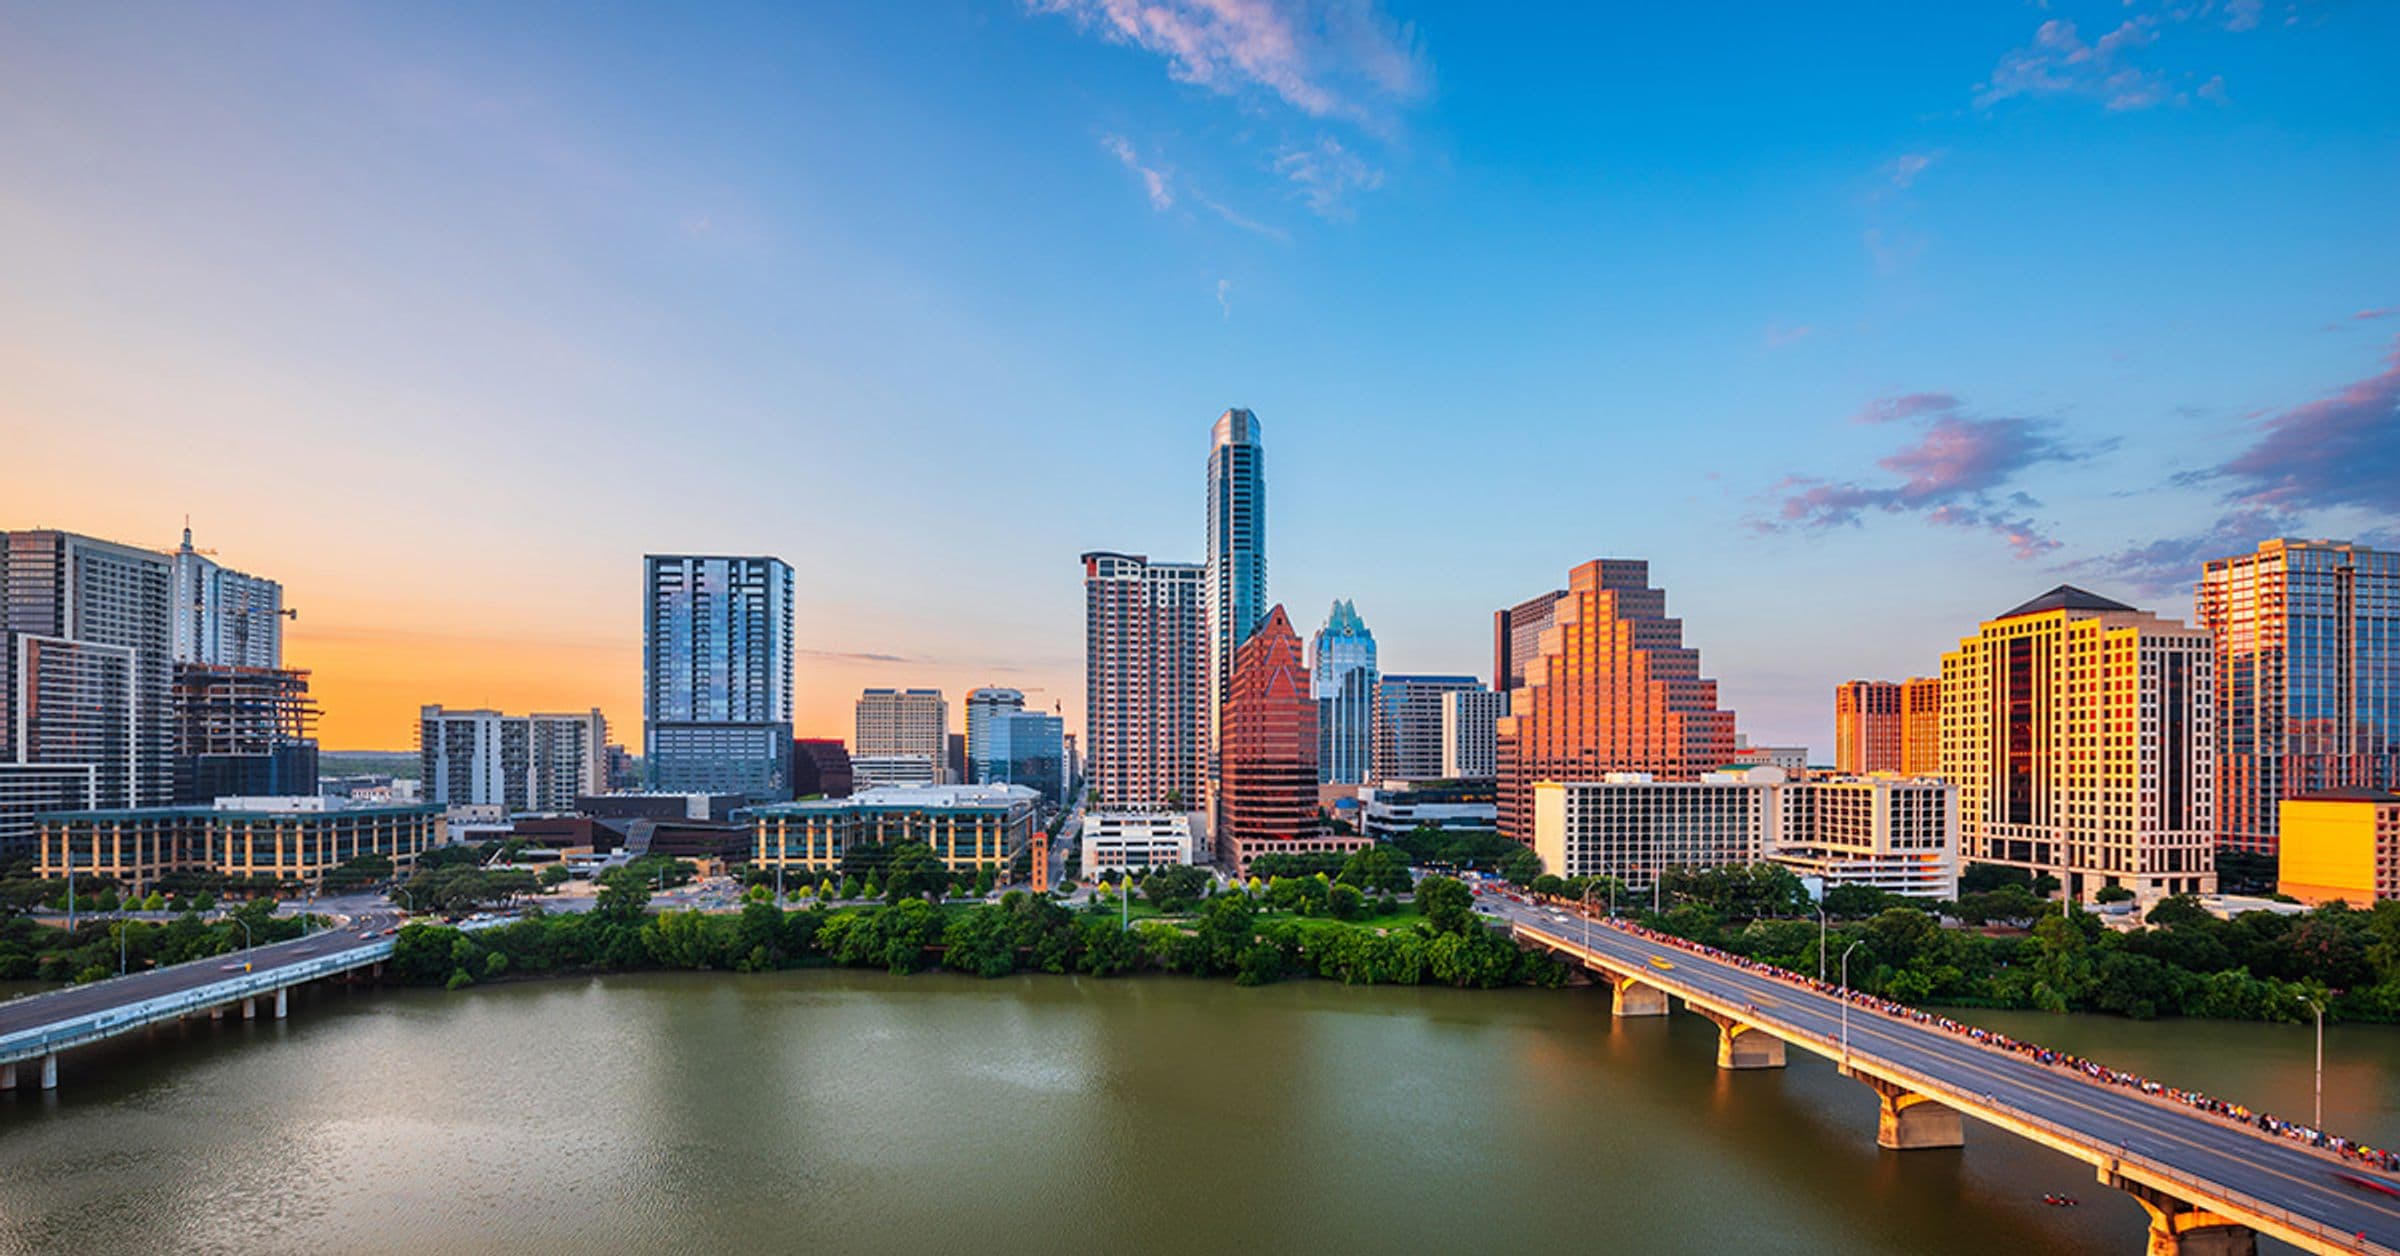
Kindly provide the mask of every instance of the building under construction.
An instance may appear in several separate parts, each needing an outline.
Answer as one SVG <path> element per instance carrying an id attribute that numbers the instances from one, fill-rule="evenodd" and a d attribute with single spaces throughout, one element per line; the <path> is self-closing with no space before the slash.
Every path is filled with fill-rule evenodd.
<path id="1" fill-rule="evenodd" d="M 179 662 L 174 679 L 176 802 L 187 805 L 229 796 L 247 797 L 313 795 L 317 790 L 316 707 L 305 670 Z"/>

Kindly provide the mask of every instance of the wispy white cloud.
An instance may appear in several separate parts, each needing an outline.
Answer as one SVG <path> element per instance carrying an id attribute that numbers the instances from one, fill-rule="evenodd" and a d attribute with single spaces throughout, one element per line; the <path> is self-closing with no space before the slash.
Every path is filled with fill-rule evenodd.
<path id="1" fill-rule="evenodd" d="M 1810 324 L 1788 325 L 1771 321 L 1764 333 L 1765 344 L 1771 348 L 1779 348 L 1798 343 L 1816 333 L 1817 329 Z"/>
<path id="2" fill-rule="evenodd" d="M 1115 134 L 1104 134 L 1100 140 L 1102 146 L 1141 179 L 1153 208 L 1162 211 L 1172 208 L 1175 202 L 1171 170 L 1144 163 L 1136 147 L 1123 137 Z"/>
<path id="3" fill-rule="evenodd" d="M 1945 154 L 1940 150 L 1903 154 L 1885 165 L 1883 172 L 1891 188 L 1904 190 L 1910 188 L 1919 176 Z"/>
<path id="4" fill-rule="evenodd" d="M 1219 278 L 1215 286 L 1215 296 L 1223 317 L 1229 321 L 1230 315 L 1229 294 L 1233 285 L 1229 279 Z"/>
<path id="5" fill-rule="evenodd" d="M 1985 110 L 2014 97 L 2077 96 L 2099 100 L 2110 110 L 2141 110 L 2164 104 L 2185 105 L 2194 97 L 2221 103 L 2229 99 L 2223 75 L 2212 75 L 2192 88 L 2190 74 L 2177 78 L 2138 62 L 2136 54 L 2153 44 L 2170 28 L 2198 24 L 2238 33 L 2259 28 L 2265 9 L 2264 0 L 2121 0 L 2127 16 L 2108 32 L 2087 41 L 2074 21 L 2058 17 L 2042 22 L 2028 43 L 2003 55 L 1989 79 L 1975 88 L 1975 107 Z M 2296 4 L 2286 3 L 2288 25 L 2298 20 Z"/>
<path id="6" fill-rule="evenodd" d="M 1275 169 L 1297 187 L 1310 209 L 1322 218 L 1345 222 L 1355 215 L 1348 201 L 1355 193 L 1380 187 L 1384 179 L 1383 173 L 1330 137 L 1321 138 L 1314 146 L 1286 148 L 1275 161 Z"/>
<path id="7" fill-rule="evenodd" d="M 1431 76 L 1412 27 L 1383 16 L 1374 0 L 1026 0 L 1033 13 L 1064 16 L 1114 42 L 1134 46 L 1165 58 L 1171 78 L 1231 96 L 1262 90 L 1314 118 L 1343 118 L 1371 125 L 1386 123 L 1391 108 L 1423 96 Z"/>

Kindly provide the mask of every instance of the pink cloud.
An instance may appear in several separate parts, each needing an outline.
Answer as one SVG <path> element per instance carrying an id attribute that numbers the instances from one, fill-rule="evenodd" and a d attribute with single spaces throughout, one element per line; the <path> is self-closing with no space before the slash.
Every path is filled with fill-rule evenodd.
<path id="1" fill-rule="evenodd" d="M 1131 45 L 1167 59 L 1170 77 L 1228 95 L 1259 87 L 1312 117 L 1339 117 L 1374 124 L 1385 105 L 1417 99 L 1427 88 L 1429 73 L 1412 28 L 1383 16 L 1373 0 L 1026 0 L 1030 12 L 1064 16 L 1114 42 Z"/>

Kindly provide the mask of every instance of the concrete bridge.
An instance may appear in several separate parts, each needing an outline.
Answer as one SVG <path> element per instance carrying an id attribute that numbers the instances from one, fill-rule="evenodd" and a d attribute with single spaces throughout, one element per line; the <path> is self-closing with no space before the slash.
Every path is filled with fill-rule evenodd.
<path id="1" fill-rule="evenodd" d="M 2114 1085 L 1940 1028 L 1884 1014 L 1770 973 L 1674 947 L 1578 914 L 1485 897 L 1521 945 L 1539 947 L 1587 970 L 1610 989 L 1618 1016 L 1665 1016 L 1673 999 L 1719 1026 L 1718 1065 L 1726 1069 L 1782 1068 L 1791 1047 L 1826 1057 L 1878 1098 L 1877 1144 L 1896 1151 L 1963 1146 L 1965 1116 L 2091 1164 L 2100 1183 L 2132 1195 L 2148 1213 L 2151 1256 L 2250 1256 L 2261 1233 L 2314 1253 L 2400 1252 L 2400 1194 L 2384 1194 L 2378 1184 L 2400 1191 L 2400 1182 L 2336 1155 L 2125 1086 Z"/>
<path id="2" fill-rule="evenodd" d="M 365 969 L 375 971 L 392 955 L 394 938 L 385 931 L 397 923 L 397 916 L 367 914 L 345 926 L 304 937 L 0 1003 L 0 1090 L 28 1083 L 46 1091 L 57 1087 L 59 1055 L 66 1051 L 157 1024 L 196 1015 L 258 1017 L 263 1011 L 279 1020 L 286 1015 L 291 987 Z"/>

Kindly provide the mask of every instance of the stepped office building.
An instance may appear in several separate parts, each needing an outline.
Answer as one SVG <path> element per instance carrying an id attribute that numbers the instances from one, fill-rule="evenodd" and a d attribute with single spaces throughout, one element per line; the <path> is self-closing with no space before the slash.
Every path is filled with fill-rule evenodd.
<path id="1" fill-rule="evenodd" d="M 2206 562 L 2198 591 L 2199 623 L 2215 637 L 2218 842 L 2227 848 L 2258 854 L 2277 854 L 2280 802 L 2339 789 L 2400 790 L 2400 553 L 2333 541 L 2273 539 L 2253 553 Z"/>
<path id="2" fill-rule="evenodd" d="M 1734 759 L 1734 713 L 1718 708 L 1716 682 L 1700 676 L 1697 650 L 1683 644 L 1681 622 L 1666 616 L 1665 593 L 1649 584 L 1646 561 L 1601 558 L 1574 568 L 1566 594 L 1555 601 L 1551 624 L 1539 634 L 1535 655 L 1523 664 L 1523 682 L 1511 695 L 1510 712 L 1496 723 L 1500 832 L 1524 842 L 1533 838 L 1533 786 L 1540 781 L 1591 781 L 1611 772 L 1644 772 L 1661 781 L 1689 781 Z"/>
<path id="3" fill-rule="evenodd" d="M 2052 874 L 2080 901 L 2111 885 L 2130 889 L 2145 903 L 2167 895 L 2215 893 L 2215 774 L 2213 645 L 2209 633 L 2070 586 L 2062 586 L 1993 618 L 1942 658 L 1942 777 L 1958 786 L 1963 858 Z"/>
<path id="4" fill-rule="evenodd" d="M 782 559 L 763 556 L 650 555 L 645 557 L 644 685 L 645 765 L 649 789 L 677 793 L 740 793 L 757 801 L 789 798 L 793 708 L 793 571 Z"/>

